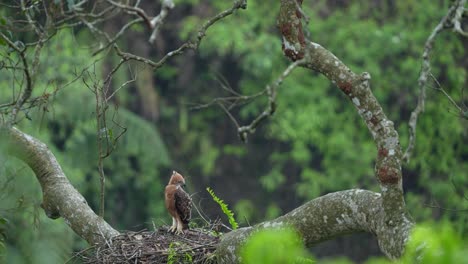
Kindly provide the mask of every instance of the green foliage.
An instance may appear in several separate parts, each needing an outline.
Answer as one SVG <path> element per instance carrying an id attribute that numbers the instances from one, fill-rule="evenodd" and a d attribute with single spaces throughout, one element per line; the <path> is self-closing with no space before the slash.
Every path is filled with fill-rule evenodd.
<path id="1" fill-rule="evenodd" d="M 273 168 L 268 174 L 261 177 L 260 181 L 262 185 L 266 190 L 271 192 L 271 191 L 275 190 L 281 185 L 285 182 L 286 178 L 285 177 L 278 168 Z"/>
<path id="2" fill-rule="evenodd" d="M 445 222 L 440 223 L 430 223 L 418 224 L 412 231 L 410 239 L 406 247 L 404 256 L 400 259 L 399 263 L 406 264 L 420 263 L 429 264 L 465 263 L 468 252 L 468 248 L 466 248 L 466 241 L 462 241 L 461 237 L 453 228 L 452 224 Z M 365 263 L 368 264 L 388 264 L 393 262 L 383 258 L 372 258 Z"/>
<path id="3" fill-rule="evenodd" d="M 322 259 L 320 260 L 320 264 L 353 264 L 354 262 L 349 259 L 345 257 L 330 257 L 332 258 L 328 258 Z"/>
<path id="4" fill-rule="evenodd" d="M 407 246 L 405 254 L 402 260 L 405 263 L 413 263 L 418 262 L 427 264 L 446 263 L 463 263 L 466 259 L 468 251 L 458 234 L 454 230 L 452 226 L 448 223 L 444 223 L 437 225 L 428 223 L 430 224 L 423 224 L 416 226 L 412 232 L 410 239 Z"/>
<path id="5" fill-rule="evenodd" d="M 247 151 L 245 147 L 244 146 L 230 145 L 226 145 L 224 146 L 223 147 L 223 153 L 227 155 L 231 155 L 239 157 L 242 157 L 246 155 L 247 153 Z"/>
<path id="6" fill-rule="evenodd" d="M 231 179 L 243 185 L 242 191 L 226 197 L 239 219 L 253 223 L 274 217 L 324 193 L 356 187 L 377 190 L 373 171 L 376 149 L 369 132 L 351 104 L 326 78 L 299 68 L 278 88 L 277 110 L 274 116 L 259 126 L 247 145 L 239 145 L 236 128 L 221 109 L 214 107 L 197 111 L 191 110 L 188 105 L 208 102 L 217 97 L 226 95 L 212 75 L 222 75 L 237 93 L 247 94 L 257 93 L 280 74 L 289 63 L 282 54 L 275 18 L 279 2 L 250 1 L 247 10 L 241 10 L 210 28 L 196 55 L 175 57 L 153 75 L 159 99 L 160 119 L 156 122 L 150 122 L 138 116 L 141 97 L 131 85 L 120 90 L 113 99 L 107 116 L 108 136 L 115 139 L 122 130 L 119 125 L 129 129 L 115 144 L 113 153 L 104 163 L 107 180 L 106 219 L 118 229 L 138 228 L 148 218 L 166 216 L 161 192 L 167 179 L 162 173 L 170 166 L 182 166 L 194 176 L 194 189 Z M 402 147 L 407 147 L 409 115 L 417 100 L 417 81 L 424 42 L 445 11 L 450 1 L 319 1 L 303 2 L 303 9 L 311 20 L 307 27 L 310 39 L 325 46 L 356 72 L 368 71 L 372 76 L 372 89 L 387 115 L 393 120 L 401 138 Z M 90 57 L 89 48 L 96 40 L 89 33 L 62 30 L 44 46 L 33 98 L 46 94 L 51 95 L 37 107 L 21 113 L 19 127 L 45 142 L 57 157 L 67 175 L 95 209 L 98 201 L 99 183 L 96 167 L 97 146 L 94 96 L 80 80 L 59 91 L 54 90 L 74 79 L 84 67 L 99 81 L 107 68 L 121 58 L 112 55 L 105 59 Z M 445 97 L 432 88 L 427 90 L 426 112 L 419 118 L 416 147 L 410 164 L 405 167 L 404 181 L 408 208 L 417 221 L 435 218 L 450 219 L 456 231 L 466 237 L 468 233 L 468 215 L 424 206 L 434 200 L 442 207 L 453 209 L 464 208 L 468 177 L 466 120 L 453 115 L 453 109 Z M 0 180 L 9 181 L 12 175 L 17 175 L 8 192 L 0 191 L 0 215 L 16 225 L 8 225 L 6 244 L 8 263 L 27 263 L 39 259 L 41 246 L 50 248 L 49 252 L 60 252 L 60 257 L 44 256 L 45 263 L 64 262 L 72 247 L 78 248 L 65 224 L 50 221 L 39 213 L 40 190 L 31 184 L 35 179 L 22 164 L 9 160 L 0 164 Z M 462 101 L 458 87 L 467 87 L 466 52 L 463 40 L 447 30 L 437 41 L 431 58 L 433 74 L 456 101 Z M 232 1 L 208 1 L 183 0 L 176 2 L 178 10 L 164 27 L 182 30 L 163 30 L 166 35 L 150 54 L 160 56 L 160 52 L 174 48 L 173 43 L 189 38 L 208 17 L 231 5 Z M 14 82 L 10 69 L 2 68 L 0 75 L 0 88 L 0 105 L 14 101 L 21 87 Z M 261 98 L 251 104 L 230 110 L 241 126 L 264 110 L 267 98 Z M 133 74 L 140 76 L 133 65 L 119 69 L 109 88 L 113 91 Z M 19 57 L 0 41 L 0 56 L 7 57 L 21 66 Z M 132 39 L 120 39 L 124 45 L 144 36 L 139 25 L 132 28 Z M 7 36 L 22 40 L 30 37 L 3 31 Z M 0 24 L 11 23 L 3 18 L 7 9 L 1 9 Z M 223 187 L 219 192 L 227 192 L 233 187 L 231 181 Z M 28 48 L 27 55 L 30 60 L 34 49 Z M 17 208 L 4 214 L 2 209 Z M 24 112 L 33 120 L 26 120 Z"/>
<path id="7" fill-rule="evenodd" d="M 225 145 L 238 141 L 234 127 L 220 109 L 212 108 L 198 112 L 189 112 L 187 132 L 176 137 L 183 140 L 180 156 L 190 156 L 188 167 L 201 171 L 204 177 L 237 177 L 239 182 L 251 182 L 243 199 L 254 199 L 258 208 L 253 214 L 248 203 L 235 199 L 235 214 L 246 216 L 253 223 L 263 220 L 270 201 L 280 205 L 284 200 L 295 206 L 326 193 L 356 187 L 379 191 L 374 175 L 376 149 L 372 137 L 354 108 L 334 85 L 325 78 L 308 70 L 296 69 L 278 89 L 277 110 L 273 117 L 261 125 L 249 143 L 246 154 Z M 335 3 L 322 0 L 302 3 L 304 11 L 310 18 L 308 29 L 311 40 L 320 43 L 334 53 L 355 72 L 367 71 L 372 75 L 371 87 L 386 113 L 394 122 L 400 136 L 403 151 L 408 142 L 408 118 L 417 101 L 417 81 L 421 65 L 421 56 L 425 41 L 446 10 L 450 1 L 435 2 L 430 0 L 382 2 L 377 5 L 368 1 L 355 1 Z M 249 2 L 249 7 L 210 29 L 200 47 L 199 59 L 205 61 L 194 74 L 196 78 L 189 84 L 198 92 L 195 99 L 188 91 L 179 101 L 185 103 L 208 102 L 220 94 L 217 83 L 213 85 L 209 74 L 218 73 L 225 77 L 236 92 L 251 94 L 259 91 L 279 75 L 288 63 L 283 56 L 272 10 L 277 10 L 278 3 L 265 5 L 260 2 Z M 433 89 L 428 89 L 425 113 L 421 115 L 418 124 L 416 148 L 409 165 L 405 166 L 404 182 L 409 209 L 416 220 L 438 217 L 451 219 L 467 234 L 466 217 L 462 214 L 425 207 L 432 199 L 444 207 L 452 209 L 463 208 L 463 190 L 468 189 L 467 145 L 466 121 L 447 112 L 451 107 L 444 96 Z M 465 86 L 467 69 L 461 58 L 467 57 L 462 40 L 447 30 L 438 38 L 431 59 L 433 72 L 456 102 L 462 100 L 459 88 Z M 187 37 L 209 16 L 231 4 L 223 1 L 210 3 L 211 9 L 202 15 L 191 16 L 183 20 L 183 38 Z M 232 112 L 241 124 L 248 122 L 264 109 L 266 100 L 258 100 Z M 286 191 L 295 194 L 290 197 L 278 197 Z M 228 129 L 219 129 L 221 120 L 225 120 L 223 125 Z M 244 166 L 234 166 L 240 160 Z M 249 196 L 253 191 L 257 194 L 254 198 Z M 193 0 L 183 2 L 194 5 Z M 292 209 L 277 206 L 283 210 Z"/>
<path id="8" fill-rule="evenodd" d="M 5 252 L 6 248 L 5 244 L 6 234 L 6 226 L 8 222 L 9 221 L 5 218 L 1 216 L 0 217 L 0 262 L 4 262 L 5 256 Z"/>
<path id="9" fill-rule="evenodd" d="M 193 257 L 190 253 L 186 252 L 184 255 L 184 258 L 183 263 L 192 263 L 193 261 Z"/>
<path id="10" fill-rule="evenodd" d="M 175 248 L 177 247 L 179 243 L 178 242 L 174 242 L 169 245 L 167 261 L 168 264 L 172 264 L 176 263 L 176 259 L 177 253 Z"/>
<path id="11" fill-rule="evenodd" d="M 283 228 L 281 229 L 264 229 L 254 233 L 247 241 L 240 251 L 242 259 L 242 263 L 247 264 L 252 264 L 261 263 L 266 264 L 311 263 L 316 263 L 308 254 L 298 233 L 293 228 Z"/>
<path id="12" fill-rule="evenodd" d="M 46 217 L 40 206 L 40 200 L 42 196 L 39 184 L 30 170 L 25 168 L 23 164 L 17 160 L 12 158 L 6 158 L 1 160 L 0 173 L 0 244 L 4 244 L 0 249 L 0 260 L 5 259 L 0 263 L 61 263 L 66 261 L 70 256 L 76 236 L 66 223 L 62 220 L 52 220 Z"/>
<path id="13" fill-rule="evenodd" d="M 272 219 L 280 216 L 281 212 L 282 212 L 280 208 L 273 202 L 271 202 L 268 206 L 265 213 L 265 219 Z"/>
<path id="14" fill-rule="evenodd" d="M 91 64 L 95 60 L 90 56 L 88 48 L 77 47 L 77 36 L 66 30 L 61 31 L 44 46 L 41 56 L 41 61 L 33 93 L 33 98 L 48 94 L 47 100 L 42 101 L 40 107 L 25 110 L 30 120 L 25 119 L 22 111 L 19 117 L 19 128 L 46 143 L 56 157 L 70 181 L 85 197 L 93 209 L 97 208 L 99 197 L 99 178 L 97 168 L 97 139 L 94 94 L 82 83 L 80 78 L 75 82 L 68 83 L 76 77 L 84 67 L 91 74 L 83 76 L 91 84 L 100 73 L 101 63 Z M 161 174 L 161 170 L 169 166 L 171 159 L 157 127 L 124 107 L 119 108 L 111 103 L 107 115 L 107 135 L 110 139 L 109 145 L 113 150 L 112 155 L 103 162 L 106 175 L 106 219 L 117 229 L 126 229 L 140 225 L 153 216 L 160 222 L 165 214 L 163 199 L 154 199 L 160 195 L 166 181 Z M 5 233 L 8 239 L 4 241 L 7 263 L 63 263 L 70 257 L 72 251 L 85 246 L 82 240 L 77 239 L 73 232 L 64 222 L 59 220 L 53 221 L 47 218 L 40 207 L 42 197 L 39 184 L 32 173 L 21 163 L 11 158 L 5 159 L 0 155 L 0 186 L 7 182 L 6 189 L 0 189 L 0 215 L 11 221 Z M 9 103 L 19 88 L 13 85 L 11 89 L 0 89 L 0 104 Z M 0 86 L 9 87 L 15 83 L 8 71 L 1 70 L 0 75 Z M 117 141 L 113 142 L 123 130 L 123 126 L 127 130 Z M 13 52 L 10 59 L 17 59 Z M 86 38 L 79 38 L 82 42 L 86 42 Z M 56 90 L 66 84 L 65 88 Z M 27 56 L 32 55 L 29 49 Z M 129 206 L 134 203 L 138 206 Z"/>
<path id="15" fill-rule="evenodd" d="M 241 199 L 236 202 L 236 203 L 233 209 L 238 219 L 241 224 L 249 224 L 250 219 L 255 219 L 256 215 L 257 210 L 255 206 L 251 200 L 247 199 Z"/>
<path id="16" fill-rule="evenodd" d="M 238 228 L 238 224 L 234 217 L 234 213 L 229 209 L 227 204 L 225 202 L 215 195 L 214 191 L 210 188 L 208 186 L 206 189 L 213 199 L 220 207 L 222 211 L 228 218 L 228 220 L 231 226 L 234 230 Z"/>
<path id="17" fill-rule="evenodd" d="M 107 195 L 108 201 L 119 201 L 123 194 L 130 200 L 145 200 L 155 196 L 164 186 L 162 177 L 159 173 L 158 168 L 169 165 L 170 160 L 169 155 L 162 140 L 157 128 L 133 113 L 125 109 L 110 108 L 107 113 L 108 131 L 112 131 L 115 136 L 122 132 L 121 126 L 126 127 L 126 132 L 117 141 L 114 146 L 111 141 L 111 147 L 115 149 L 110 156 L 103 162 L 107 177 L 106 185 L 108 189 Z M 55 122 L 60 121 L 57 125 L 59 135 L 64 134 L 64 152 L 69 153 L 64 163 L 73 168 L 79 168 L 79 171 L 71 171 L 78 174 L 74 177 L 94 179 L 84 188 L 85 193 L 99 193 L 98 172 L 94 166 L 97 162 L 97 144 L 95 119 L 92 114 L 93 101 L 90 94 L 82 93 L 80 97 L 88 97 L 87 104 L 82 104 L 73 99 L 73 91 L 62 96 L 61 101 L 67 104 L 68 110 L 55 111 Z M 141 209 L 150 216 L 163 215 L 165 209 L 163 203 L 145 203 L 147 208 L 141 207 L 123 208 L 112 202 L 108 202 L 107 211 L 108 215 L 118 214 L 122 216 L 121 227 L 137 223 L 129 223 Z M 66 117 L 69 113 L 70 109 L 74 109 L 75 117 L 71 119 Z M 98 204 L 98 196 L 92 195 L 91 200 L 92 204 Z M 133 209 L 138 210 L 132 214 L 128 211 Z M 116 191 L 122 188 L 126 191 Z"/>
<path id="18" fill-rule="evenodd" d="M 259 185 L 252 186 L 258 193 L 262 189 L 261 197 L 270 197 L 293 188 L 296 194 L 291 201 L 305 201 L 329 192 L 355 187 L 378 190 L 374 175 L 374 165 L 376 150 L 372 137 L 353 107 L 334 85 L 325 78 L 298 68 L 278 89 L 277 110 L 274 116 L 258 128 L 256 134 L 261 138 L 267 137 L 268 143 L 260 140 L 252 141 L 250 152 L 242 159 L 255 161 L 257 171 L 244 171 L 239 174 L 260 176 Z M 311 20 L 308 26 L 311 39 L 325 46 L 334 53 L 355 72 L 369 71 L 372 76 L 372 89 L 387 115 L 393 120 L 401 138 L 403 150 L 407 145 L 409 116 L 417 101 L 417 81 L 421 65 L 421 56 L 425 41 L 433 28 L 445 13 L 450 1 L 434 2 L 429 0 L 410 2 L 402 0 L 383 4 L 377 8 L 367 1 L 352 1 L 348 3 L 334 4 L 324 0 L 303 4 L 304 10 Z M 449 211 L 435 210 L 422 206 L 432 199 L 447 208 L 458 209 L 463 202 L 461 192 L 468 187 L 466 155 L 468 156 L 466 122 L 445 110 L 454 111 L 445 97 L 433 89 L 428 89 L 425 114 L 420 115 L 415 153 L 405 169 L 405 181 L 412 182 L 408 192 L 410 209 L 415 218 L 422 219 L 436 215 L 453 219 L 461 227 L 463 223 L 461 215 Z M 276 7 L 249 2 L 249 8 L 223 23 L 223 27 L 212 27 L 201 46 L 201 57 L 215 65 L 220 61 L 229 64 L 229 70 L 224 72 L 229 79 L 233 67 L 243 73 L 231 77 L 234 90 L 247 94 L 257 92 L 278 75 L 287 64 L 281 55 L 281 46 L 278 40 L 273 16 L 266 14 Z M 458 102 L 463 100 L 460 95 L 460 88 L 465 86 L 467 71 L 460 58 L 467 57 L 462 40 L 448 30 L 438 38 L 431 59 L 434 74 L 451 96 Z M 238 115 L 245 124 L 264 109 L 265 101 L 260 100 L 241 108 Z M 205 118 L 212 113 L 204 112 L 198 122 L 209 124 L 213 120 Z M 253 222 L 262 220 L 262 214 L 257 214 Z M 226 7 L 227 3 L 216 3 L 219 9 Z M 452 181 L 456 182 L 457 191 L 453 191 Z M 265 209 L 267 201 L 258 200 Z M 229 58 L 235 58 L 235 66 L 231 64 Z M 208 67 L 202 71 L 219 70 Z M 222 170 L 224 164 L 219 164 L 217 170 Z M 214 132 L 215 138 L 222 132 Z"/>
<path id="19" fill-rule="evenodd" d="M 185 245 L 178 242 L 173 242 L 169 244 L 168 252 L 167 263 L 170 264 L 185 263 L 183 264 L 193 263 L 193 256 L 189 253 L 191 252 L 186 252 L 182 255 L 177 251 L 182 248 Z"/>

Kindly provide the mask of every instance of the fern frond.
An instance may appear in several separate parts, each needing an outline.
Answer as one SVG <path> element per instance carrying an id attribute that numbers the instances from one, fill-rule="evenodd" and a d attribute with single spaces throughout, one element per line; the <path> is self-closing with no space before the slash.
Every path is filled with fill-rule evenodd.
<path id="1" fill-rule="evenodd" d="M 238 228 L 238 224 L 234 217 L 234 213 L 228 208 L 228 206 L 223 200 L 216 196 L 214 192 L 211 188 L 207 187 L 206 189 L 213 199 L 220 207 L 223 212 L 228 218 L 228 220 L 231 226 L 234 230 Z"/>

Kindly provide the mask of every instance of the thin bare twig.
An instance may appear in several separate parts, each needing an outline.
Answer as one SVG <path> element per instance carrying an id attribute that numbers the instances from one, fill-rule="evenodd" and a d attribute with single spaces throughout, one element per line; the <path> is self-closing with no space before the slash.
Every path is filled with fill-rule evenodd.
<path id="1" fill-rule="evenodd" d="M 435 205 L 425 204 L 425 206 L 432 208 L 439 209 L 444 211 L 457 212 L 467 212 L 468 210 L 468 209 L 454 209 L 441 207 L 437 205 Z"/>
<path id="2" fill-rule="evenodd" d="M 461 190 L 458 189 L 453 178 L 454 177 L 450 177 L 450 181 L 453 189 L 455 193 L 456 193 L 465 200 L 468 201 L 468 195 L 464 193 L 463 186 Z"/>
<path id="3" fill-rule="evenodd" d="M 265 89 L 268 96 L 268 104 L 265 110 L 247 125 L 238 128 L 238 132 L 240 139 L 246 143 L 248 134 L 254 133 L 257 126 L 264 120 L 274 114 L 276 107 L 276 91 L 279 86 L 284 80 L 297 66 L 300 66 L 306 61 L 303 59 L 296 61 L 289 65 L 286 69 L 274 83 L 267 85 Z"/>
<path id="4" fill-rule="evenodd" d="M 104 170 L 104 160 L 109 157 L 112 152 L 113 152 L 118 141 L 126 132 L 127 128 L 115 121 L 116 111 L 112 117 L 112 121 L 114 125 L 118 127 L 121 131 L 115 137 L 107 125 L 107 111 L 109 107 L 109 101 L 119 89 L 136 80 L 134 79 L 125 82 L 115 91 L 110 95 L 108 95 L 109 91 L 110 83 L 114 75 L 117 71 L 127 60 L 122 59 L 109 73 L 104 80 L 102 84 L 98 80 L 95 72 L 92 74 L 87 70 L 88 76 L 94 83 L 89 84 L 84 77 L 83 80 L 84 84 L 95 94 L 95 110 L 97 127 L 96 131 L 98 151 L 98 160 L 97 165 L 100 178 L 100 198 L 99 215 L 104 218 L 105 206 L 105 188 L 106 176 Z"/>
<path id="5" fill-rule="evenodd" d="M 207 29 L 220 20 L 232 14 L 239 9 L 245 9 L 247 4 L 246 0 L 236 0 L 231 8 L 225 10 L 219 13 L 205 22 L 198 31 L 195 40 L 185 42 L 178 48 L 169 52 L 162 58 L 157 62 L 155 62 L 149 59 L 145 58 L 129 53 L 123 52 L 119 48 L 115 46 L 118 55 L 127 60 L 133 60 L 142 62 L 151 66 L 156 70 L 165 64 L 169 58 L 182 54 L 185 50 L 190 49 L 196 50 L 204 37 L 205 37 Z"/>
<path id="6" fill-rule="evenodd" d="M 222 103 L 218 103 L 219 107 L 223 109 L 223 110 L 228 116 L 235 125 L 237 129 L 239 129 L 239 125 L 237 121 L 234 117 L 230 112 Z"/>
<path id="7" fill-rule="evenodd" d="M 236 106 L 237 106 L 239 101 L 247 101 L 252 100 L 260 96 L 264 95 L 267 91 L 266 89 L 263 90 L 257 93 L 250 95 L 240 95 L 242 94 L 232 96 L 222 97 L 212 99 L 209 103 L 199 104 L 190 108 L 190 110 L 197 110 L 209 107 L 215 104 L 229 103 L 230 104 L 227 110 L 229 110 Z"/>
<path id="8" fill-rule="evenodd" d="M 125 11 L 130 14 L 135 14 L 139 16 L 149 25 L 151 24 L 151 20 L 144 10 L 136 6 L 131 6 L 115 2 L 111 0 L 107 0 L 107 2 Z"/>
<path id="9" fill-rule="evenodd" d="M 143 21 L 141 18 L 137 18 L 137 19 L 131 21 L 124 25 L 119 31 L 112 39 L 108 39 L 107 43 L 103 46 L 101 47 L 97 50 L 92 53 L 93 57 L 94 56 L 106 49 L 111 45 L 115 43 L 126 31 L 129 28 L 133 25 Z"/>
<path id="10" fill-rule="evenodd" d="M 38 36 L 42 34 L 40 27 L 39 29 L 39 25 L 36 25 L 35 21 L 33 21 L 29 13 L 29 9 L 31 8 L 26 8 L 24 1 L 25 0 L 21 0 L 21 9 L 22 13 L 26 16 L 28 24 L 30 24 Z"/>
<path id="11" fill-rule="evenodd" d="M 457 110 L 459 113 L 463 112 L 462 108 L 457 104 L 454 100 L 445 90 L 441 85 L 439 82 L 431 72 L 430 75 L 430 76 L 436 84 L 437 86 L 435 89 L 443 93 L 444 95 Z"/>
<path id="12" fill-rule="evenodd" d="M 409 134 L 410 136 L 408 145 L 406 150 L 403 156 L 403 161 L 409 163 L 412 152 L 415 146 L 416 138 L 416 128 L 419 115 L 424 112 L 425 107 L 426 93 L 426 89 L 428 80 L 431 75 L 431 71 L 430 54 L 432 51 L 435 40 L 439 33 L 448 28 L 450 28 L 456 13 L 459 9 L 461 4 L 462 8 L 467 0 L 455 0 L 448 10 L 445 16 L 444 16 L 433 30 L 426 41 L 423 52 L 422 57 L 422 63 L 420 75 L 418 81 L 419 90 L 418 101 L 416 108 L 412 111 L 409 122 Z"/>
<path id="13" fill-rule="evenodd" d="M 105 157 L 103 149 L 103 136 L 108 143 L 108 133 L 105 120 L 105 116 L 107 108 L 107 105 L 103 104 L 103 89 L 100 84 L 96 81 L 97 77 L 94 71 L 92 76 L 89 71 L 87 71 L 88 77 L 94 82 L 90 85 L 87 80 L 83 77 L 82 79 L 84 84 L 94 93 L 95 97 L 95 110 L 97 127 L 96 130 L 96 138 L 98 149 L 98 160 L 97 164 L 98 170 L 100 177 L 100 192 L 99 215 L 100 217 L 104 218 L 105 206 L 105 179 L 104 164 L 103 164 Z"/>
<path id="14" fill-rule="evenodd" d="M 0 33 L 0 37 L 7 43 L 9 47 L 16 51 L 19 55 L 21 59 L 23 66 L 23 70 L 26 81 L 26 86 L 23 93 L 21 94 L 19 99 L 16 102 L 12 110 L 10 118 L 10 126 L 14 125 L 18 112 L 26 101 L 31 97 L 33 87 L 31 75 L 29 66 L 27 61 L 25 52 L 27 48 L 20 48 L 1 32 Z"/>

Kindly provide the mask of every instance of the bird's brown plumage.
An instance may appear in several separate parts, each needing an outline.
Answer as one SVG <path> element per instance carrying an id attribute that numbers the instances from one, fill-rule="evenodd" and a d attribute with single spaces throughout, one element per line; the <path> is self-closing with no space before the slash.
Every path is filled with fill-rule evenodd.
<path id="1" fill-rule="evenodd" d="M 174 231 L 177 233 L 182 233 L 184 229 L 188 229 L 188 224 L 190 220 L 191 216 L 191 212 L 192 202 L 190 196 L 181 188 L 185 185 L 185 181 L 182 175 L 174 171 L 170 179 L 168 184 L 165 189 L 165 201 L 166 207 L 173 219 L 173 223 L 169 231 Z"/>

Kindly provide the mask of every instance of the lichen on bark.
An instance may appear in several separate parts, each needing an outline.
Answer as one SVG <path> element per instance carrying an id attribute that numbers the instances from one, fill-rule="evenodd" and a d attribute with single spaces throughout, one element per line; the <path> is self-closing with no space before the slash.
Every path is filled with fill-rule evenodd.
<path id="1" fill-rule="evenodd" d="M 54 219 L 62 217 L 65 221 L 76 233 L 90 244 L 100 243 L 120 233 L 114 229 L 103 219 L 95 214 L 88 205 L 84 197 L 72 186 L 55 157 L 44 143 L 25 133 L 14 127 L 0 127 L 0 137 L 7 153 L 11 154 L 24 162 L 33 170 L 39 183 L 40 183 L 43 195 L 43 200 L 41 206 L 49 218 Z"/>

